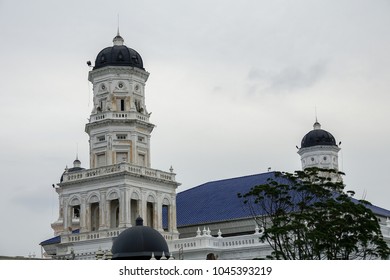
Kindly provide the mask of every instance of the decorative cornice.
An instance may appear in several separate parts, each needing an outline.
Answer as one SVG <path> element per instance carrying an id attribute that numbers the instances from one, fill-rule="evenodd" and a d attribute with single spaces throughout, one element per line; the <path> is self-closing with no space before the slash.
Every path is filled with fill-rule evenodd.
<path id="1" fill-rule="evenodd" d="M 304 153 L 315 152 L 325 151 L 329 152 L 333 152 L 337 153 L 342 149 L 337 146 L 324 145 L 320 145 L 318 146 L 314 146 L 302 148 L 299 149 L 297 153 L 302 156 Z"/>
<path id="2" fill-rule="evenodd" d="M 96 78 L 103 75 L 107 75 L 114 74 L 112 75 L 123 74 L 127 74 L 139 76 L 141 78 L 146 82 L 150 74 L 150 73 L 146 71 L 136 67 L 126 66 L 108 66 L 96 69 L 89 72 L 88 79 L 91 83 Z"/>

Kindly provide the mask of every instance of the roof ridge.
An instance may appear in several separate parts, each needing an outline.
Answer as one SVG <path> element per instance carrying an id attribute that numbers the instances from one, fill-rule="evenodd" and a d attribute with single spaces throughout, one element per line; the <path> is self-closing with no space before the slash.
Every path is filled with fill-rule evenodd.
<path id="1" fill-rule="evenodd" d="M 197 186 L 184 190 L 178 193 L 183 193 L 188 191 L 196 189 L 203 186 L 207 184 L 220 182 L 227 181 L 231 180 L 244 178 L 251 177 L 268 174 L 274 173 L 277 171 L 268 171 L 270 172 L 259 173 L 247 175 L 235 177 L 222 179 L 217 180 L 209 181 Z"/>

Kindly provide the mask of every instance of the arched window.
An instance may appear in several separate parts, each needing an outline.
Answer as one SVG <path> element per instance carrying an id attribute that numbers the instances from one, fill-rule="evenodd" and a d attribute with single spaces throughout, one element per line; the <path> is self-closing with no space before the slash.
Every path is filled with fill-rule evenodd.
<path id="1" fill-rule="evenodd" d="M 170 203 L 168 199 L 166 198 L 165 197 L 162 203 L 162 226 L 164 230 L 165 231 L 169 231 L 171 225 L 170 216 L 170 212 L 171 208 L 170 207 Z"/>
<path id="2" fill-rule="evenodd" d="M 98 231 L 99 229 L 99 203 L 97 202 L 93 203 L 91 203 L 91 231 Z"/>
<path id="3" fill-rule="evenodd" d="M 115 228 L 119 227 L 119 200 L 117 199 L 113 199 L 115 200 L 111 200 L 110 205 L 110 228 Z"/>

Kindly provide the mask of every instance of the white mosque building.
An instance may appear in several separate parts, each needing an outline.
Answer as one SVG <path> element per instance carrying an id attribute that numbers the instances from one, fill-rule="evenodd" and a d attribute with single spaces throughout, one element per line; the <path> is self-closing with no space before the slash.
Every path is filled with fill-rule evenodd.
<path id="1" fill-rule="evenodd" d="M 151 167 L 150 139 L 154 126 L 149 120 L 149 115 L 145 102 L 145 87 L 149 74 L 144 68 L 143 61 L 138 52 L 124 45 L 124 40 L 118 33 L 113 40 L 113 46 L 105 48 L 99 52 L 88 78 L 92 84 L 94 105 L 88 122 L 85 127 L 85 132 L 89 135 L 90 155 L 89 169 L 83 168 L 80 161 L 76 158 L 72 168 L 67 168 L 62 175 L 60 181 L 55 187 L 59 200 L 59 208 L 58 219 L 51 224 L 54 234 L 53 238 L 40 242 L 47 257 L 62 259 L 95 259 L 97 252 L 101 254 L 109 253 L 114 240 L 122 231 L 133 226 L 138 216 L 143 218 L 144 224 L 157 230 L 167 241 L 170 253 L 177 259 L 204 259 L 211 255 L 219 259 L 244 259 L 263 258 L 270 252 L 268 245 L 259 241 L 261 230 L 256 225 L 250 212 L 243 208 L 241 202 L 237 197 L 237 192 L 245 193 L 252 187 L 266 182 L 275 173 L 271 172 L 209 182 L 179 193 L 175 192 L 179 185 L 172 170 L 162 171 Z M 302 168 L 315 167 L 338 169 L 338 154 L 340 150 L 332 134 L 322 129 L 320 124 L 316 121 L 313 129 L 303 137 L 298 153 L 301 157 Z M 379 218 L 385 240 L 390 241 L 390 211 L 375 206 L 370 207 Z"/>

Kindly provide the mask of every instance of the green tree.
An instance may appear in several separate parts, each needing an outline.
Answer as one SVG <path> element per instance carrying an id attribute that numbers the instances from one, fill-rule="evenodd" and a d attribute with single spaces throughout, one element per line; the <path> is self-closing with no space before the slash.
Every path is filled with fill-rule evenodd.
<path id="1" fill-rule="evenodd" d="M 262 241 L 268 243 L 272 249 L 272 254 L 267 258 L 288 260 L 303 259 L 344 259 L 387 259 L 390 254 L 390 250 L 383 238 L 378 220 L 374 213 L 367 206 L 371 205 L 368 201 L 352 199 L 353 192 L 344 190 L 344 185 L 341 179 L 342 172 L 315 168 L 310 168 L 292 173 L 282 172 L 275 172 L 275 177 L 268 179 L 267 183 L 253 187 L 248 193 L 238 195 L 250 210 L 256 221 L 263 229 Z"/>

